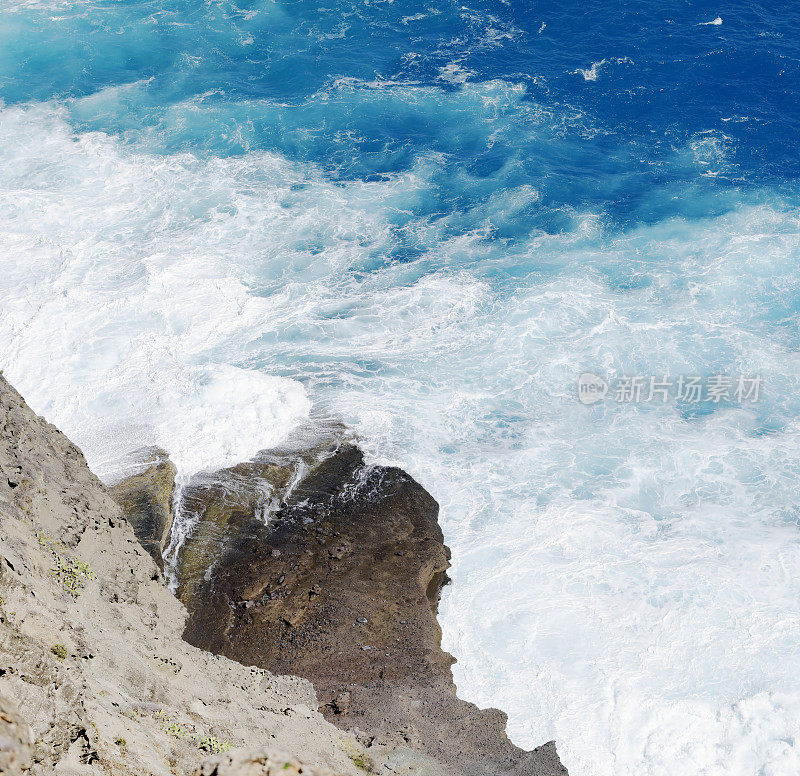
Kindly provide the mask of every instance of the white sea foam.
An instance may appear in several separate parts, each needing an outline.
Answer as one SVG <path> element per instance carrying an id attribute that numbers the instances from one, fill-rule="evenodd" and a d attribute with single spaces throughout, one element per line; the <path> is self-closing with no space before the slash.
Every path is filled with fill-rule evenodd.
<path id="1" fill-rule="evenodd" d="M 425 13 L 418 13 L 411 15 L 405 16 L 401 18 L 401 22 L 403 25 L 407 25 L 411 22 L 423 20 L 429 16 Z"/>
<path id="2" fill-rule="evenodd" d="M 796 522 L 800 509 L 800 363 L 795 309 L 800 243 L 799 213 L 779 202 L 749 204 L 706 222 L 670 220 L 608 237 L 600 213 L 573 213 L 574 230 L 512 243 L 485 239 L 487 226 L 540 200 L 528 185 L 474 205 L 474 233 L 454 229 L 464 213 L 409 224 L 416 242 L 436 249 L 414 262 L 387 262 L 399 214 L 408 213 L 438 170 L 435 157 L 380 183 L 331 183 L 313 168 L 266 154 L 215 160 L 142 154 L 99 134 L 73 135 L 57 108 L 0 110 L 0 362 L 31 403 L 80 442 L 100 469 L 132 445 L 161 444 L 189 471 L 241 458 L 283 436 L 310 412 L 307 391 L 318 413 L 338 413 L 356 429 L 373 458 L 403 465 L 436 495 L 455 567 L 441 607 L 445 646 L 456 654 L 455 676 L 462 696 L 507 710 L 513 740 L 530 747 L 554 737 L 571 773 L 604 776 L 783 776 L 800 770 L 800 681 L 795 666 L 800 633 L 800 541 Z M 573 382 L 585 369 L 605 374 L 692 373 L 707 368 L 765 375 L 763 402 L 691 419 L 672 406 L 581 405 Z M 724 163 L 725 145 L 702 139 L 680 157 L 703 167 Z M 499 103 L 516 92 L 466 83 L 457 98 Z"/>
<path id="3" fill-rule="evenodd" d="M 442 501 L 445 530 L 454 548 L 454 583 L 443 599 L 444 645 L 462 659 L 454 668 L 459 687 L 472 701 L 509 710 L 511 737 L 529 747 L 554 736 L 571 772 L 616 775 L 796 773 L 799 755 L 800 685 L 793 667 L 800 631 L 797 524 L 800 429 L 795 421 L 776 434 L 762 434 L 752 410 L 723 410 L 703 420 L 688 421 L 674 408 L 584 408 L 574 398 L 572 382 L 583 366 L 628 373 L 691 371 L 717 357 L 739 369 L 769 374 L 771 401 L 796 407 L 798 357 L 791 329 L 784 339 L 759 335 L 759 295 L 771 296 L 792 277 L 800 238 L 797 215 L 756 208 L 692 228 L 678 223 L 642 230 L 598 252 L 575 246 L 574 266 L 612 266 L 615 256 L 649 255 L 650 267 L 640 269 L 656 281 L 637 292 L 568 277 L 541 281 L 510 299 L 466 278 L 403 293 L 404 320 L 427 323 L 404 331 L 410 358 L 422 361 L 401 385 L 380 386 L 384 395 L 413 416 L 412 455 L 400 448 L 397 455 Z M 365 406 L 352 411 L 384 451 L 398 435 L 395 413 L 378 414 Z M 426 396 L 416 385 L 426 369 L 450 373 L 446 385 Z M 454 303 L 448 311 L 433 300 L 443 297 Z M 537 252 L 546 262 L 548 241 Z"/>
<path id="4" fill-rule="evenodd" d="M 582 75 L 585 81 L 590 82 L 597 81 L 600 68 L 608 61 L 605 58 L 594 63 L 588 68 L 579 68 L 572 72 Z"/>
<path id="5" fill-rule="evenodd" d="M 610 64 L 615 64 L 619 65 L 626 64 L 633 64 L 633 60 L 628 57 L 617 57 L 612 59 L 606 58 L 592 63 L 590 67 L 585 69 L 579 68 L 573 71 L 573 73 L 582 75 L 585 81 L 590 82 L 597 81 L 600 73 L 600 69 Z"/>
<path id="6" fill-rule="evenodd" d="M 249 224 L 256 232 L 281 206 L 263 201 L 249 210 L 244 193 L 238 203 L 234 178 L 257 169 L 222 170 L 187 157 L 167 160 L 122 155 L 114 143 L 99 134 L 74 138 L 54 111 L 8 109 L 1 112 L 3 188 L 0 192 L 0 293 L 4 302 L 0 322 L 5 370 L 37 410 L 58 424 L 82 446 L 91 464 L 101 475 L 134 446 L 159 445 L 167 449 L 182 473 L 234 463 L 283 438 L 308 412 L 309 402 L 302 384 L 230 364 L 238 357 L 227 349 L 236 337 L 246 340 L 253 330 L 264 331 L 272 303 L 253 295 L 231 270 L 244 240 L 252 249 L 259 238 L 245 234 Z M 270 169 L 274 160 L 264 159 L 263 169 Z"/>
<path id="7" fill-rule="evenodd" d="M 439 79 L 452 84 L 462 84 L 467 82 L 474 73 L 464 68 L 454 61 L 447 65 L 439 68 Z"/>

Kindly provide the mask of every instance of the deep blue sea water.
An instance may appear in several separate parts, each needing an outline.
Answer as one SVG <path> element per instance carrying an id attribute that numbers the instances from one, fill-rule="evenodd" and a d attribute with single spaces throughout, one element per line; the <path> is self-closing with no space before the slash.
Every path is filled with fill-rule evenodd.
<path id="1" fill-rule="evenodd" d="M 455 674 L 461 696 L 508 711 L 512 740 L 529 748 L 553 737 L 573 776 L 787 776 L 800 772 L 800 378 L 800 7 L 796 3 L 598 2 L 531 3 L 374 0 L 200 2 L 0 0 L 0 365 L 32 404 L 81 443 L 96 471 L 113 478 L 121 455 L 145 443 L 166 446 L 185 475 L 250 456 L 306 420 L 342 419 L 355 428 L 374 459 L 401 464 L 434 493 L 454 556 L 453 581 L 442 603 L 444 645 L 458 657 Z M 574 383 L 584 370 L 616 381 L 622 376 L 760 376 L 759 401 L 579 402 Z"/>

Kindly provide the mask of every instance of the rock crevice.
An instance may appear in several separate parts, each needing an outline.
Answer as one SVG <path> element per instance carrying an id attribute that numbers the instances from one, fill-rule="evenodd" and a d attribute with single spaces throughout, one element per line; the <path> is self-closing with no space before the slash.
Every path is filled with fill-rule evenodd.
<path id="1" fill-rule="evenodd" d="M 129 465 L 138 470 L 110 487 L 110 494 L 121 507 L 139 542 L 163 571 L 163 553 L 166 547 L 173 520 L 173 498 L 175 487 L 176 469 L 165 451 L 159 448 L 146 448 L 137 452 Z"/>

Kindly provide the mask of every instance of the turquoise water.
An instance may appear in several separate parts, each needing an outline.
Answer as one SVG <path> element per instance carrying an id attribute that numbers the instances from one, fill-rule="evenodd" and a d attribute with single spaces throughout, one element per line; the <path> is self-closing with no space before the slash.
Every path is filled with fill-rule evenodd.
<path id="1" fill-rule="evenodd" d="M 111 478 L 121 455 L 140 444 L 163 444 L 185 475 L 236 461 L 278 441 L 300 422 L 338 418 L 354 426 L 374 460 L 402 465 L 435 494 L 455 561 L 443 606 L 444 645 L 460 659 L 453 669 L 461 696 L 506 710 L 513 741 L 530 747 L 554 737 L 571 774 L 778 776 L 800 772 L 800 682 L 794 669 L 800 641 L 800 404 L 798 400 L 800 20 L 792 3 L 565 3 L 557 7 L 509 2 L 265 2 L 25 2 L 0 5 L 0 363 L 31 403 L 81 444 L 95 470 Z M 764 385 L 757 402 L 579 402 L 575 385 L 585 370 L 601 376 L 759 375 Z"/>

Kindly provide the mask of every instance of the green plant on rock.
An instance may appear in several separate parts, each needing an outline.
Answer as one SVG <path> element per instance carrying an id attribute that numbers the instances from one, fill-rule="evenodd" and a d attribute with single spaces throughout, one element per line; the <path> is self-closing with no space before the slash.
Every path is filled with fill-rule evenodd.
<path id="1" fill-rule="evenodd" d="M 78 597 L 85 588 L 88 581 L 96 578 L 95 574 L 87 563 L 64 555 L 59 551 L 63 546 L 45 533 L 37 531 L 36 536 L 39 544 L 48 550 L 52 555 L 54 564 L 50 571 L 50 576 L 59 583 L 63 590 L 74 598 Z"/>
<path id="2" fill-rule="evenodd" d="M 125 738 L 121 737 L 114 739 L 115 746 L 116 745 L 121 748 L 126 748 L 127 746 L 127 742 Z"/>
<path id="3" fill-rule="evenodd" d="M 160 726 L 170 735 L 175 738 L 182 740 L 187 740 L 193 735 L 188 729 L 171 719 L 163 710 L 158 710 L 154 715 Z"/>
<path id="4" fill-rule="evenodd" d="M 201 735 L 170 718 L 163 710 L 158 710 L 154 716 L 159 724 L 168 734 L 177 739 L 188 741 L 196 745 L 200 749 L 212 753 L 218 753 L 229 751 L 232 745 L 228 742 L 217 738 L 211 735 Z"/>
<path id="5" fill-rule="evenodd" d="M 61 644 L 55 644 L 51 649 L 51 653 L 60 661 L 65 660 L 68 656 L 68 651 L 65 645 Z"/>
<path id="6" fill-rule="evenodd" d="M 361 770 L 368 771 L 369 769 L 369 764 L 362 754 L 348 754 L 348 756 L 355 766 Z"/>
<path id="7" fill-rule="evenodd" d="M 196 741 L 198 748 L 207 752 L 214 754 L 225 752 L 231 750 L 231 745 L 229 742 L 219 739 L 214 736 L 209 735 L 207 736 L 202 736 Z"/>
<path id="8" fill-rule="evenodd" d="M 51 570 L 51 576 L 58 581 L 64 591 L 71 595 L 73 598 L 77 598 L 85 588 L 88 581 L 96 578 L 95 574 L 85 562 L 69 558 L 64 558 L 58 557 L 56 564 Z"/>
<path id="9" fill-rule="evenodd" d="M 351 761 L 357 768 L 366 772 L 372 772 L 372 761 L 368 756 L 347 740 L 341 740 L 341 748 Z"/>

